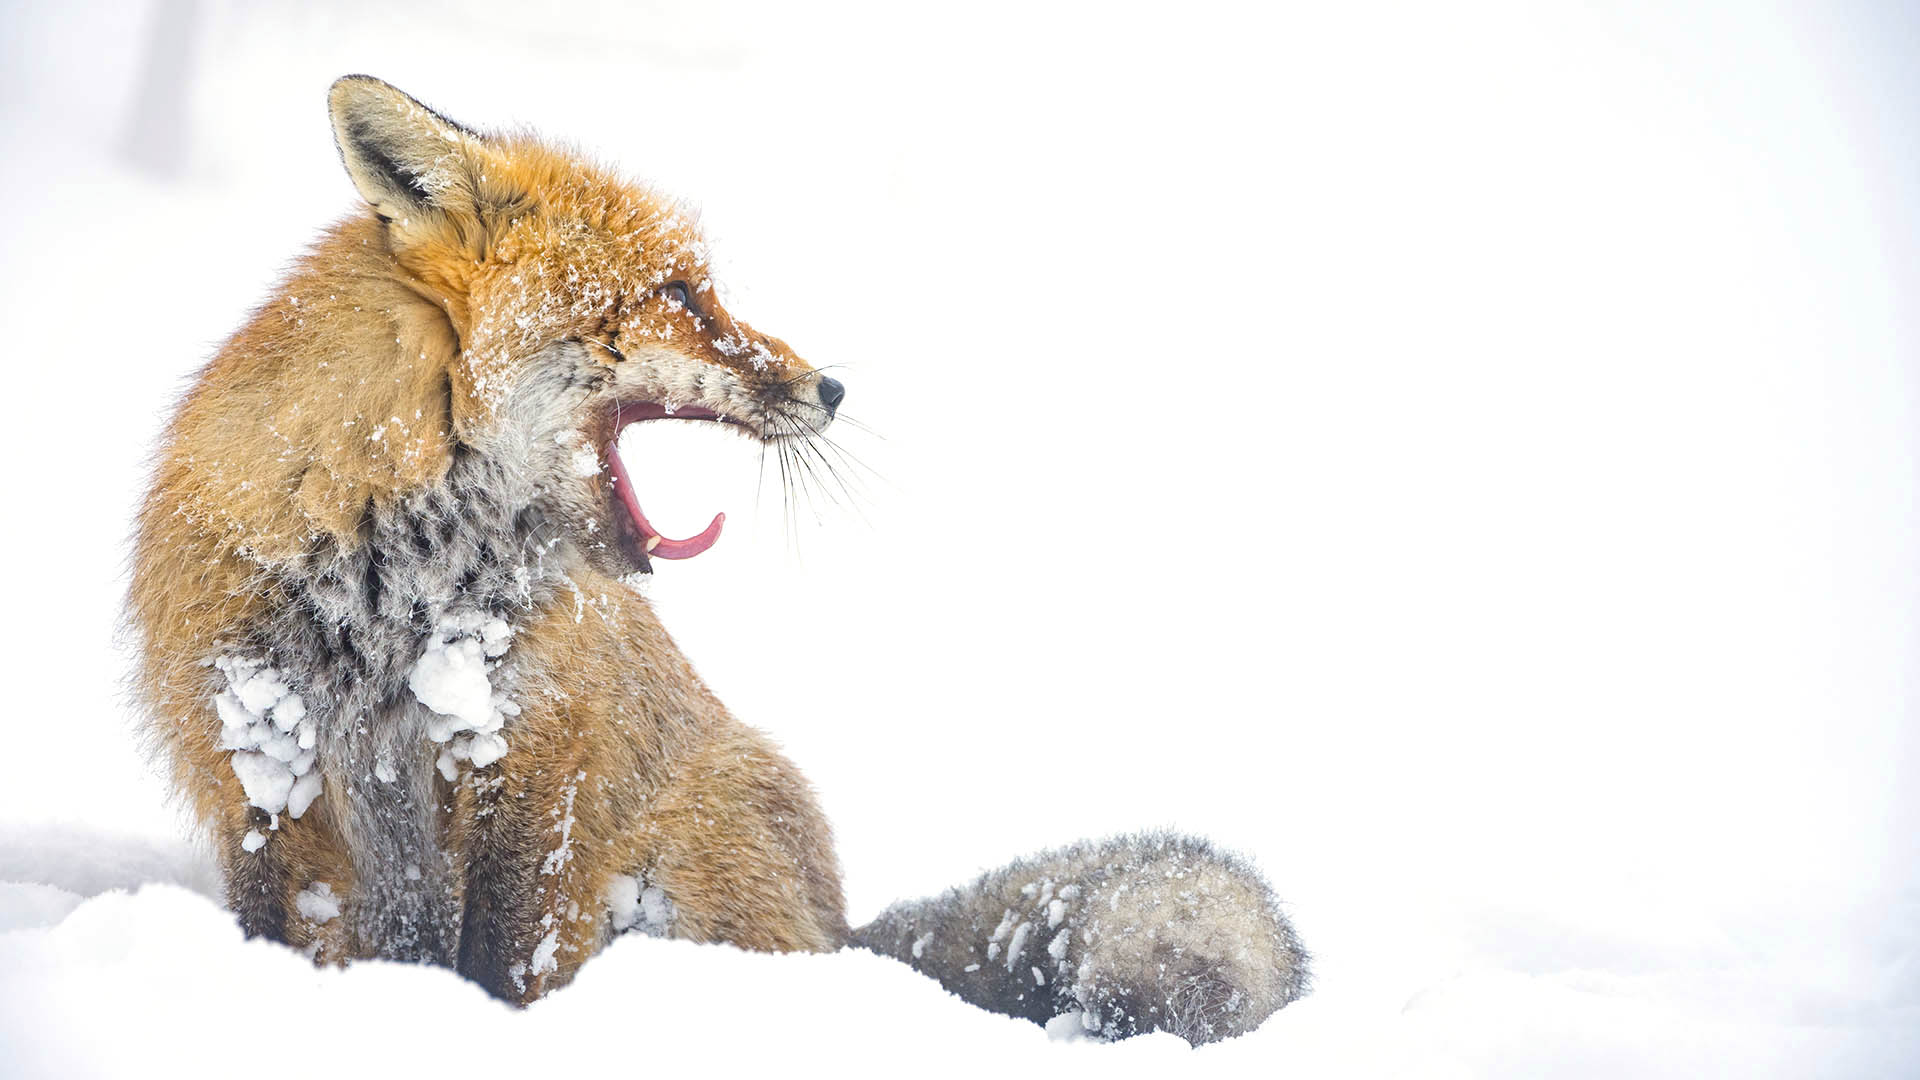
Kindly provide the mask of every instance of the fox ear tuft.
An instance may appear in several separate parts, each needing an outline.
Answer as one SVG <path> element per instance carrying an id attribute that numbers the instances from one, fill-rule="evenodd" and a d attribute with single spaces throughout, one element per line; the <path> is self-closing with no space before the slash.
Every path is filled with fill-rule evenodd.
<path id="1" fill-rule="evenodd" d="M 329 107 L 336 143 L 347 173 L 363 198 L 383 217 L 391 221 L 431 209 L 445 209 L 470 188 L 466 141 L 476 134 L 427 107 L 391 85 L 370 76 L 347 75 L 334 82 L 329 92 Z"/>

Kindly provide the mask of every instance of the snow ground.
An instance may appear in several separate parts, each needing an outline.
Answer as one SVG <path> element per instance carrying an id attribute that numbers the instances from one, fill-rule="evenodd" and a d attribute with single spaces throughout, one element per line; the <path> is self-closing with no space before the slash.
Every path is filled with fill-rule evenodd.
<path id="1" fill-rule="evenodd" d="M 1546 10 L 1537 5 L 1302 7 L 752 7 L 607 4 L 499 5 L 12 5 L 0 10 L 0 302 L 17 402 L 1 429 L 13 515 L 0 563 L 13 568 L 0 818 L 0 1075 L 204 1074 L 210 1062 L 295 1075 L 461 1064 L 886 1069 L 1347 1076 L 1897 1076 L 1920 1058 L 1914 583 L 1920 125 L 1910 63 L 1917 24 L 1897 7 Z M 826 505 L 789 531 L 770 492 L 756 514 L 732 502 L 722 545 L 652 585 L 675 635 L 738 715 L 773 732 L 811 775 L 837 825 L 853 917 L 1073 836 L 1173 823 L 1247 853 L 1268 871 L 1317 957 L 1318 989 L 1251 1036 L 1190 1054 L 1165 1040 L 1083 1047 L 961 1005 L 902 967 L 864 954 L 770 958 L 650 939 L 622 940 L 563 993 L 515 1015 L 444 972 L 374 964 L 320 972 L 284 949 L 240 940 L 129 735 L 112 635 L 129 517 L 166 404 L 312 232 L 351 205 L 320 107 L 325 84 L 346 70 L 376 73 L 477 126 L 523 123 L 574 141 L 701 204 L 738 312 L 844 378 L 848 413 L 886 436 L 844 439 L 880 473 L 857 514 Z M 191 9 L 200 20 L 158 50 L 193 72 L 179 104 L 143 81 L 155 13 Z M 698 451 L 672 490 L 746 492 L 736 458 Z M 132 139 L 135 103 L 172 140 Z"/>

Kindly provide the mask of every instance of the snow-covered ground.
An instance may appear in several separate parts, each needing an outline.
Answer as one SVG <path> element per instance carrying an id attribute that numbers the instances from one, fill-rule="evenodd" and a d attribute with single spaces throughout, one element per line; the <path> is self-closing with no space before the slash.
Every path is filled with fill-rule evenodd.
<path id="1" fill-rule="evenodd" d="M 1920 114 L 1911 58 L 1920 23 L 1898 6 L 1647 5 L 1610 13 L 1532 5 L 960 6 L 177 3 L 0 8 L 0 311 L 12 388 L 4 424 L 9 598 L 0 776 L 0 1075 L 313 1074 L 528 1065 L 653 1072 L 828 1064 L 836 1071 L 1358 1076 L 1895 1076 L 1920 1063 L 1920 742 L 1915 721 Z M 1075 1046 L 961 1004 L 902 966 L 865 954 L 776 958 L 644 938 L 622 939 L 561 994 L 514 1014 L 446 972 L 382 964 L 319 972 L 287 949 L 242 941 L 132 739 L 113 634 L 130 515 L 169 402 L 304 241 L 353 202 L 324 123 L 323 89 L 345 71 L 379 74 L 472 125 L 530 124 L 699 203 L 737 311 L 848 384 L 846 445 L 876 470 L 856 513 L 828 503 L 790 523 L 771 489 L 754 509 L 753 461 L 667 434 L 648 460 L 687 459 L 647 502 L 669 531 L 725 508 L 731 530 L 712 553 L 664 568 L 651 590 L 682 645 L 739 716 L 771 731 L 809 772 L 837 826 L 855 920 L 1036 848 L 1091 834 L 1167 824 L 1210 835 L 1266 869 L 1317 959 L 1317 990 L 1250 1036 L 1190 1053 L 1169 1039 Z"/>

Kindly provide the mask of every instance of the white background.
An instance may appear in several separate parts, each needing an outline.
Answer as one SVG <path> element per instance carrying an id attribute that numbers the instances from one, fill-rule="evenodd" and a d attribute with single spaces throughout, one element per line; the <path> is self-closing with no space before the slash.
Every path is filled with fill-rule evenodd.
<path id="1" fill-rule="evenodd" d="M 1264 868 L 1318 959 L 1318 990 L 1249 1038 L 1184 1059 L 1136 1049 L 1050 1048 L 1030 1026 L 981 1035 L 1015 1062 L 1104 1067 L 1470 1075 L 1894 1075 L 1920 1047 L 1920 892 L 1914 672 L 1920 137 L 1912 63 L 1920 21 L 1897 5 L 1504 6 L 706 5 L 702 4 L 8 4 L 0 50 L 0 323 L 7 347 L 5 717 L 0 724 L 0 874 L 86 896 L 62 859 L 182 834 L 132 743 L 113 636 L 131 516 L 170 403 L 301 246 L 356 203 L 331 147 L 322 95 L 339 73 L 375 73 L 474 127 L 527 124 L 701 206 L 731 309 L 848 384 L 841 443 L 873 469 L 857 513 L 803 498 L 790 526 L 773 477 L 755 509 L 752 454 L 662 434 L 656 519 L 673 528 L 726 508 L 729 531 L 712 553 L 661 569 L 651 593 L 682 646 L 739 717 L 770 731 L 811 776 L 836 824 L 854 921 L 1029 850 L 1083 836 L 1166 824 L 1211 836 Z M 60 1062 L 67 999 L 25 981 L 66 964 L 58 932 L 21 915 L 0 944 L 38 957 L 0 991 L 41 1011 L 1 1032 Z M 700 1055 L 701 957 L 671 968 L 692 987 L 619 1036 L 659 1067 Z M 948 1068 L 967 1069 L 964 1006 L 927 995 L 883 1024 Z M 749 987 L 802 970 L 855 981 L 893 977 L 876 961 L 779 959 L 726 987 L 731 1009 L 774 1010 Z M 870 1017 L 791 1034 L 827 1056 L 872 1038 Z M 371 976 L 317 982 L 342 1018 Z M 541 1012 L 486 1021 L 507 1045 Z M 424 994 L 468 989 L 422 972 Z M 133 979 L 107 965 L 73 984 Z"/>

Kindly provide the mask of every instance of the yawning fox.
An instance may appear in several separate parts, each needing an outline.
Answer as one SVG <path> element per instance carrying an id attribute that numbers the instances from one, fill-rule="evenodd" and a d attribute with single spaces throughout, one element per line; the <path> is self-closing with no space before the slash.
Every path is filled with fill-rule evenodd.
<path id="1" fill-rule="evenodd" d="M 148 735 L 219 853 L 227 900 L 247 933 L 286 942 L 327 963 L 373 956 L 448 965 L 508 1001 L 528 1002 L 564 983 L 615 935 L 631 931 L 780 951 L 863 946 L 911 963 L 972 1003 L 1044 1023 L 1060 1018 L 1102 1038 L 1166 1029 L 1199 1043 L 1248 1031 L 1305 989 L 1305 956 L 1267 887 L 1249 867 L 1190 838 L 1140 835 L 1026 858 L 943 897 L 897 906 L 863 929 L 848 929 L 829 828 L 799 770 L 716 701 L 625 576 L 701 552 L 719 536 L 722 518 L 691 539 L 665 537 L 648 522 L 617 446 L 623 427 L 666 418 L 707 420 L 764 443 L 804 446 L 832 423 L 846 389 L 720 305 L 697 227 L 676 204 L 530 135 L 475 133 L 372 77 L 348 76 L 332 85 L 328 103 L 341 161 L 367 207 L 332 227 L 201 373 L 171 422 L 139 523 L 130 601 Z"/>

